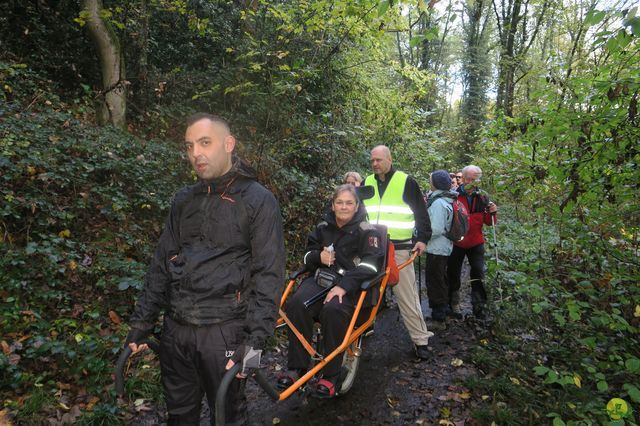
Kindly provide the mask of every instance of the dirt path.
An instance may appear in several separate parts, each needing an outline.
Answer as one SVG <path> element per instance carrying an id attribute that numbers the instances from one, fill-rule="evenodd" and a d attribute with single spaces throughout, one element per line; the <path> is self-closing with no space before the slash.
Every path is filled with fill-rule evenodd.
<path id="1" fill-rule="evenodd" d="M 470 361 L 470 352 L 485 330 L 471 318 L 456 321 L 450 320 L 446 331 L 436 331 L 430 342 L 433 358 L 429 361 L 420 361 L 415 356 L 412 344 L 395 306 L 379 313 L 375 327 L 375 333 L 365 339 L 361 363 L 354 385 L 348 393 L 331 400 L 319 400 L 299 392 L 283 402 L 274 403 L 251 379 L 246 387 L 249 404 L 249 419 L 251 425 L 405 425 L 409 424 L 458 426 L 473 424 L 470 414 L 473 406 L 484 403 L 480 395 L 473 395 L 463 385 L 464 380 L 478 373 Z M 269 379 L 274 384 L 276 371 L 286 366 L 284 342 L 278 348 L 268 351 L 262 360 Z M 163 404 L 159 403 L 156 410 L 139 415 L 131 419 L 132 424 L 165 424 Z M 462 294 L 462 307 L 466 315 L 470 314 L 469 291 L 463 283 Z M 204 405 L 201 425 L 209 425 L 209 409 Z M 425 288 L 423 288 L 423 314 L 430 316 Z"/>
<path id="2" fill-rule="evenodd" d="M 447 420 L 456 425 L 470 424 L 470 408 L 481 398 L 472 396 L 462 383 L 464 379 L 477 374 L 475 368 L 467 361 L 470 348 L 476 343 L 478 333 L 482 331 L 471 317 L 464 321 L 449 321 L 447 330 L 438 332 L 430 341 L 433 357 L 432 361 L 420 361 L 415 357 L 412 345 L 396 307 L 382 311 L 378 316 L 374 335 L 366 338 L 364 342 L 362 360 L 354 385 L 348 393 L 332 400 L 320 400 L 299 393 L 282 402 L 274 403 L 255 385 L 249 384 L 247 393 L 250 403 L 250 420 L 252 425 L 264 425 L 279 424 L 283 425 L 370 424 L 388 425 L 421 424 L 428 425 L 437 424 L 441 420 Z M 273 351 L 266 356 L 270 379 L 275 383 L 275 369 L 286 365 L 284 351 L 277 353 Z M 430 315 L 425 294 L 423 296 L 423 313 Z M 467 301 L 463 306 L 467 314 L 471 310 Z M 468 292 L 463 288 L 463 294 L 468 300 Z"/>

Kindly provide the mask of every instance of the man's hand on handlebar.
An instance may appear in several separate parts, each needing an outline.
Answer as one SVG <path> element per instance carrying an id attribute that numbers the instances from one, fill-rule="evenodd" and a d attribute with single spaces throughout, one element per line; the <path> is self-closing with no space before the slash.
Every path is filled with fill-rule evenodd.
<path id="1" fill-rule="evenodd" d="M 422 255 L 426 249 L 426 244 L 423 242 L 417 241 L 412 251 L 413 252 L 417 252 L 418 256 Z"/>
<path id="2" fill-rule="evenodd" d="M 231 359 L 229 359 L 225 367 L 226 370 L 230 370 L 235 364 L 233 360 Z M 246 379 L 247 375 L 245 375 L 240 372 L 236 374 L 236 378 L 241 379 Z"/>
<path id="3" fill-rule="evenodd" d="M 133 342 L 131 344 L 130 342 L 128 346 L 132 351 L 132 355 L 136 354 L 136 353 L 144 351 L 148 349 L 149 348 L 147 344 L 146 343 L 144 344 L 138 345 L 137 343 Z"/>

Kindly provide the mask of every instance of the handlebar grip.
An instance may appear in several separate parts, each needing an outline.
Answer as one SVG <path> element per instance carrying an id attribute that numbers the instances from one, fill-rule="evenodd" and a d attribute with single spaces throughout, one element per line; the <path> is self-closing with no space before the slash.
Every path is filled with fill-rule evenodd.
<path id="1" fill-rule="evenodd" d="M 124 397 L 124 372 L 125 366 L 127 362 L 133 351 L 130 347 L 126 346 L 121 353 L 116 363 L 115 370 L 115 385 L 116 393 L 118 397 Z M 159 354 L 159 345 L 157 341 L 149 339 L 146 339 L 140 342 L 140 344 L 147 344 L 151 350 L 153 350 L 157 354 Z"/>
<path id="2" fill-rule="evenodd" d="M 270 385 L 261 369 L 256 369 L 254 374 L 255 378 L 258 383 L 263 389 L 274 401 L 278 401 L 280 396 L 279 392 Z"/>
<path id="3" fill-rule="evenodd" d="M 329 292 L 333 287 L 332 285 L 331 287 L 327 287 L 303 303 L 304 307 L 307 308 L 312 305 L 323 299 Z"/>
<path id="4" fill-rule="evenodd" d="M 116 393 L 118 397 L 124 397 L 124 368 L 127 361 L 130 356 L 133 352 L 131 348 L 127 346 L 123 350 L 120 355 L 116 363 L 115 372 L 115 385 Z"/>
<path id="5" fill-rule="evenodd" d="M 235 377 L 237 373 L 241 370 L 242 366 L 242 362 L 238 362 L 226 372 L 221 381 L 216 395 L 215 406 L 215 425 L 225 425 L 225 401 L 228 388 L 231 382 Z"/>

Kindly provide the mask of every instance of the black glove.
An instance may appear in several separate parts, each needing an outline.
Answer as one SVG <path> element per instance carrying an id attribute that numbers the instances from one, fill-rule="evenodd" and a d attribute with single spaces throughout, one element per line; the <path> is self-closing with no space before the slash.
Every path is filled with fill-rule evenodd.
<path id="1" fill-rule="evenodd" d="M 230 359 L 234 362 L 234 365 L 242 362 L 242 368 L 241 373 L 245 375 L 248 373 L 248 369 L 253 368 L 260 368 L 260 363 L 262 350 L 255 350 L 252 346 L 242 345 L 235 350 L 233 355 Z"/>
<path id="2" fill-rule="evenodd" d="M 151 330 L 144 330 L 136 328 L 131 328 L 125 340 L 124 347 L 127 348 L 130 343 L 134 343 L 138 344 L 148 336 L 151 334 Z"/>
<path id="3" fill-rule="evenodd" d="M 242 361 L 244 357 L 245 353 L 247 353 L 251 347 L 246 345 L 242 344 L 235 350 L 231 358 L 230 359 L 234 362 L 232 363 L 236 364 Z"/>

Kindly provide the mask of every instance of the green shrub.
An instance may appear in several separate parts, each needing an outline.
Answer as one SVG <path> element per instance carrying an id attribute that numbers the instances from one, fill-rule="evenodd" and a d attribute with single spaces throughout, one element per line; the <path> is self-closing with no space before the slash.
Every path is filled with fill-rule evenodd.
<path id="1" fill-rule="evenodd" d="M 22 114 L 18 104 L 8 104 L 8 113 L 4 115 L 0 127 L 0 225 L 0 279 L 4 303 L 0 307 L 0 325 L 3 330 L 3 353 L 0 357 L 0 384 L 3 399 L 27 391 L 38 383 L 45 393 L 55 388 L 57 382 L 85 386 L 88 392 L 104 393 L 104 385 L 110 384 L 114 356 L 122 342 L 121 318 L 130 312 L 137 291 L 141 286 L 147 262 L 159 235 L 172 196 L 178 188 L 190 182 L 188 168 L 175 144 L 156 140 L 144 141 L 112 128 L 89 127 L 69 113 L 50 109 Z"/>

